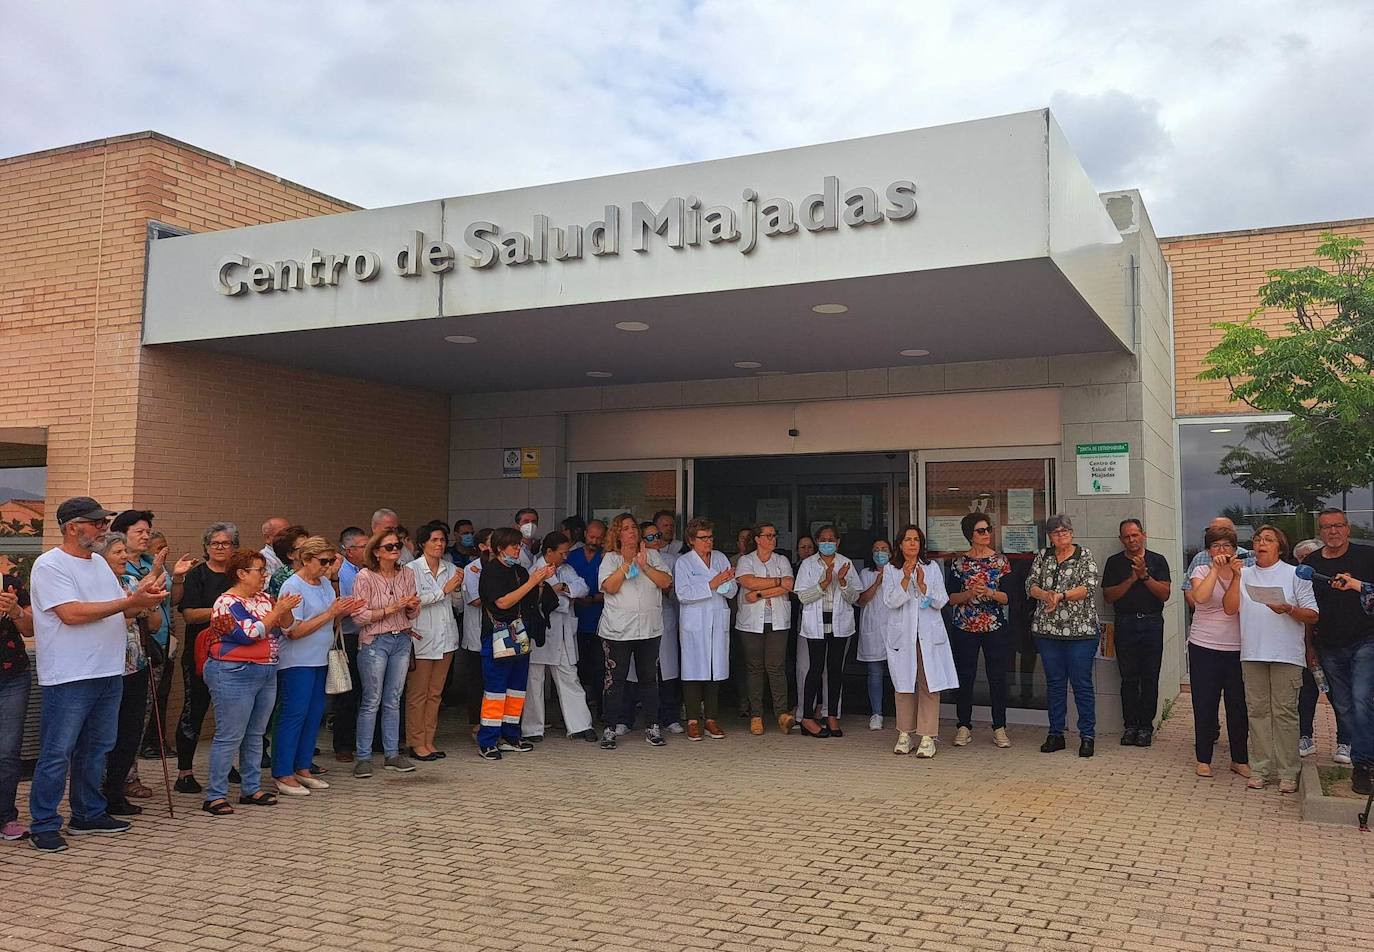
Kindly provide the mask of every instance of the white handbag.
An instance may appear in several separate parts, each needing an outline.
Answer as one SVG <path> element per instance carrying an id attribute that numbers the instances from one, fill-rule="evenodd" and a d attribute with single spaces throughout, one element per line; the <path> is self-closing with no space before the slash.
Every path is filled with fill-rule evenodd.
<path id="1" fill-rule="evenodd" d="M 336 642 L 334 647 L 330 649 L 327 659 L 327 672 L 325 690 L 327 695 L 334 695 L 348 692 L 353 690 L 353 684 L 346 651 L 343 646 L 341 631 L 336 629 Z"/>

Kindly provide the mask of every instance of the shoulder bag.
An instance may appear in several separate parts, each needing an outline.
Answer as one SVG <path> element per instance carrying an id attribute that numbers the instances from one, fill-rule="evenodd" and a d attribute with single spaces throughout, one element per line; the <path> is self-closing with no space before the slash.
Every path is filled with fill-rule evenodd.
<path id="1" fill-rule="evenodd" d="M 346 651 L 342 643 L 341 625 L 335 629 L 336 639 L 335 644 L 328 653 L 327 660 L 327 671 L 325 689 L 327 695 L 334 695 L 350 692 L 353 688 L 353 684 Z"/>

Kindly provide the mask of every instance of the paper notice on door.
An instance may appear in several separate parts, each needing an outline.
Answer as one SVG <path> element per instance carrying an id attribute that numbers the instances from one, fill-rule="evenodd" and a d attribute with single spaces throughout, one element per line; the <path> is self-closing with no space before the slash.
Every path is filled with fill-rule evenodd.
<path id="1" fill-rule="evenodd" d="M 1001 528 L 1003 552 L 1023 553 L 1034 552 L 1037 548 L 1038 533 L 1036 525 L 1008 525 Z"/>
<path id="2" fill-rule="evenodd" d="M 935 552 L 953 552 L 962 551 L 969 546 L 961 531 L 961 516 L 928 516 L 926 531 L 928 549 Z"/>
<path id="3" fill-rule="evenodd" d="M 1005 519 L 1008 524 L 1013 525 L 1031 524 L 1035 522 L 1034 506 L 1036 490 L 1031 488 L 1009 488 L 1007 492 L 1007 510 Z"/>
<path id="4" fill-rule="evenodd" d="M 1273 606 L 1286 604 L 1288 597 L 1283 588 L 1275 586 L 1259 586 L 1246 584 L 1245 589 L 1250 599 L 1260 604 Z"/>

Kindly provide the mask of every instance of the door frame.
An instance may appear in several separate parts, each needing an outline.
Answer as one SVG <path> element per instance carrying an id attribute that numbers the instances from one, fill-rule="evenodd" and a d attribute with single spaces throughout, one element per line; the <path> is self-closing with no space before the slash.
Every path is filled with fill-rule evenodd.
<path id="1" fill-rule="evenodd" d="M 686 494 L 691 482 L 691 461 L 680 458 L 629 459 L 569 462 L 567 466 L 567 512 L 581 514 L 583 501 L 580 490 L 580 477 L 584 475 L 603 473 L 634 472 L 654 470 L 672 470 L 676 472 L 674 510 L 687 519 L 684 509 L 685 502 L 691 498 Z"/>
<path id="2" fill-rule="evenodd" d="M 918 491 L 911 493 L 912 523 L 925 528 L 927 493 L 924 464 L 928 462 L 956 462 L 990 460 L 1039 459 L 1047 460 L 1045 502 L 1047 513 L 1054 513 L 1057 490 L 1057 469 L 1062 449 L 1062 445 L 1039 445 L 1041 446 L 987 447 L 963 449 L 938 449 L 914 450 L 910 452 L 910 482 Z"/>

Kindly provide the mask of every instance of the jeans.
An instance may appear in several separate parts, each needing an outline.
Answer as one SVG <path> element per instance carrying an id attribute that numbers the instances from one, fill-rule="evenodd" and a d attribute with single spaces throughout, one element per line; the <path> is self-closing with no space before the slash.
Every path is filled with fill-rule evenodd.
<path id="1" fill-rule="evenodd" d="M 1061 735 L 1065 732 L 1068 690 L 1071 684 L 1078 715 L 1078 731 L 1082 739 L 1095 738 L 1095 697 L 1093 681 L 1093 666 L 1097 648 L 1097 639 L 1066 640 L 1036 636 L 1035 640 L 1045 673 L 1050 734 Z"/>
<path id="2" fill-rule="evenodd" d="M 499 741 L 503 739 L 517 744 L 521 737 L 521 724 L 530 669 L 529 654 L 499 659 L 493 657 L 492 634 L 482 636 L 483 686 L 483 697 L 480 728 L 477 737 L 478 749 L 487 749 L 498 746 Z"/>
<path id="3" fill-rule="evenodd" d="M 883 712 L 883 701 L 885 676 L 887 669 L 887 661 L 865 661 L 867 669 L 867 691 L 871 715 L 876 714 L 880 716 Z"/>
<path id="4" fill-rule="evenodd" d="M 122 675 L 80 680 L 43 687 L 39 753 L 30 792 L 31 833 L 58 832 L 63 822 L 58 807 L 70 775 L 70 805 L 73 820 L 85 821 L 103 819 L 107 814 L 107 803 L 101 788 L 108 756 L 115 743 L 123 684 Z"/>
<path id="5" fill-rule="evenodd" d="M 183 651 L 182 658 L 184 693 L 183 709 L 176 728 L 176 748 L 179 771 L 190 771 L 193 766 L 195 753 L 204 719 L 210 705 L 210 693 L 204 679 L 195 672 L 194 651 L 189 648 Z"/>
<path id="6" fill-rule="evenodd" d="M 400 700 L 409 668 L 413 640 L 410 634 L 401 632 L 377 635 L 370 644 L 359 647 L 358 664 L 361 676 L 361 691 L 357 719 L 356 760 L 366 760 L 372 757 L 379 710 L 383 753 L 385 757 L 395 757 L 400 751 Z"/>
<path id="7" fill-rule="evenodd" d="M 358 703 L 361 690 L 361 675 L 358 665 L 358 634 L 343 634 L 343 643 L 348 662 L 353 687 L 349 691 L 330 696 L 328 701 L 333 717 L 333 749 L 335 753 L 353 753 L 356 748 Z"/>
<path id="8" fill-rule="evenodd" d="M 272 776 L 286 777 L 310 767 L 326 700 L 325 689 L 328 666 L 292 667 L 277 670 L 277 692 L 278 708 L 272 746 Z"/>
<path id="9" fill-rule="evenodd" d="M 27 670 L 15 676 L 0 678 L 0 826 L 18 818 L 15 800 L 21 771 L 20 755 L 30 688 L 30 675 Z"/>
<path id="10" fill-rule="evenodd" d="M 987 632 L 969 632 L 954 626 L 948 628 L 959 684 L 956 694 L 957 725 L 972 728 L 973 693 L 975 685 L 979 653 L 982 652 L 989 690 L 993 728 L 1004 728 L 1006 724 L 1008 687 L 1008 665 L 1012 648 L 1010 629 L 1005 624 Z"/>
<path id="11" fill-rule="evenodd" d="M 742 644 L 745 658 L 750 707 L 753 716 L 762 717 L 765 711 L 764 698 L 765 677 L 771 696 L 774 716 L 789 712 L 786 670 L 787 642 L 791 630 L 773 628 L 772 624 L 765 624 L 761 633 L 743 631 L 737 633 Z"/>
<path id="12" fill-rule="evenodd" d="M 124 676 L 121 704 L 119 708 L 116 741 L 108 757 L 104 786 L 107 803 L 125 803 L 124 782 L 136 760 L 144 728 L 144 719 L 148 703 L 150 669 L 146 668 Z"/>
<path id="13" fill-rule="evenodd" d="M 1354 765 L 1374 766 L 1374 637 L 1369 637 L 1348 647 L 1333 649 L 1317 647 L 1319 660 L 1328 680 L 1330 690 L 1328 696 L 1336 715 L 1339 734 L 1343 724 L 1348 734 L 1351 745 L 1351 758 Z"/>
<path id="14" fill-rule="evenodd" d="M 1121 684 L 1121 699 L 1124 728 L 1151 731 L 1158 708 L 1158 685 L 1163 653 L 1163 617 L 1158 615 L 1141 616 L 1130 614 L 1117 616 L 1115 624 L 1115 645 Z"/>
<path id="15" fill-rule="evenodd" d="M 825 706 L 829 716 L 838 716 L 843 680 L 844 661 L 849 641 L 848 637 L 838 637 L 828 633 L 822 638 L 807 638 L 806 642 L 809 658 L 809 666 L 803 689 L 802 710 L 804 718 L 813 718 L 821 704 L 823 678 L 826 691 Z"/>
<path id="16" fill-rule="evenodd" d="M 261 765 L 263 737 L 274 708 L 277 692 L 276 665 L 221 661 L 210 659 L 206 661 L 204 679 L 212 698 L 216 727 L 211 749 L 209 775 L 205 797 L 206 803 L 227 798 L 228 774 L 236 752 L 238 756 L 241 796 L 251 796 L 259 791 L 261 784 Z"/>
<path id="17" fill-rule="evenodd" d="M 625 705 L 626 684 L 631 658 L 634 659 L 639 686 L 640 699 L 646 718 L 653 717 L 659 708 L 658 655 L 661 638 L 654 638 L 624 641 L 601 639 L 604 670 L 602 711 L 604 722 L 609 726 L 613 726 L 612 720 Z M 685 695 L 687 686 L 684 682 L 683 689 Z"/>
<path id="18" fill-rule="evenodd" d="M 1193 703 L 1196 759 L 1198 763 L 1210 764 L 1219 727 L 1218 706 L 1224 695 L 1228 741 L 1233 764 L 1248 764 L 1248 712 L 1239 650 L 1232 651 L 1212 649 L 1189 642 L 1188 647 L 1191 698 Z"/>

